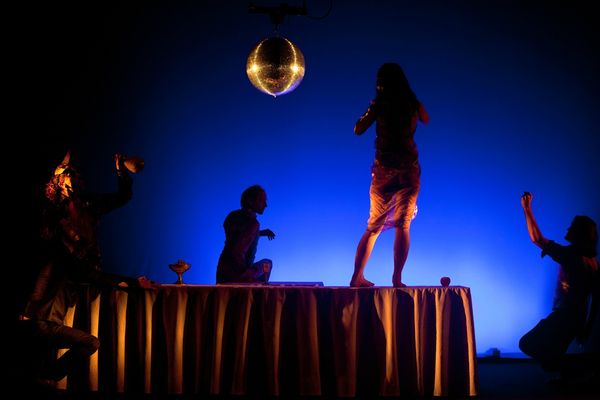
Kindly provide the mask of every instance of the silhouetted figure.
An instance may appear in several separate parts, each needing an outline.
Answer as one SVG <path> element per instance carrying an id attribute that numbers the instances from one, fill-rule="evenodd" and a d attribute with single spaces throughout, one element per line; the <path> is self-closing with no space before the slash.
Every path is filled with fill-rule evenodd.
<path id="1" fill-rule="evenodd" d="M 598 231 L 596 223 L 588 216 L 575 216 L 564 238 L 570 245 L 564 246 L 544 237 L 535 219 L 532 208 L 532 194 L 526 191 L 521 198 L 521 204 L 523 208 L 530 238 L 534 244 L 542 249 L 542 257 L 548 255 L 559 264 L 559 270 L 552 312 L 519 340 L 519 347 L 524 353 L 539 361 L 545 370 L 556 371 L 570 369 L 574 367 L 564 356 L 574 338 L 582 342 L 588 338 L 598 310 L 598 302 L 600 298 L 600 275 L 597 254 Z M 597 355 L 589 357 L 597 359 Z"/>
<path id="2" fill-rule="evenodd" d="M 151 282 L 144 277 L 136 279 L 102 272 L 100 252 L 97 239 L 97 224 L 101 216 L 127 203 L 132 198 L 132 180 L 123 165 L 125 159 L 120 155 L 114 156 L 118 178 L 118 191 L 113 193 L 98 194 L 83 192 L 83 181 L 78 172 L 70 163 L 70 153 L 63 160 L 57 167 L 51 179 L 46 185 L 41 234 L 44 242 L 43 262 L 20 322 L 20 328 L 29 350 L 34 350 L 24 372 L 30 374 L 26 379 L 31 379 L 33 383 L 51 386 L 81 366 L 82 362 L 96 352 L 100 344 L 98 338 L 83 330 L 64 325 L 67 309 L 77 302 L 77 284 L 87 283 L 101 287 L 111 286 L 152 288 Z M 57 349 L 68 349 L 61 357 L 57 358 Z"/>
<path id="3" fill-rule="evenodd" d="M 420 176 L 421 172 L 417 148 L 414 137 L 418 121 L 428 123 L 429 115 L 413 91 L 401 67 L 394 63 L 385 63 L 379 68 L 376 85 L 376 96 L 367 110 L 356 123 L 354 129 L 355 134 L 362 135 L 375 121 L 376 125 L 375 158 L 372 168 L 372 179 L 370 187 L 370 212 L 367 227 L 358 244 L 355 259 L 354 272 L 349 286 L 358 287 L 369 287 L 374 285 L 364 277 L 364 269 L 377 239 L 381 232 L 390 228 L 395 228 L 394 255 L 394 271 L 392 281 L 394 288 L 407 286 L 402 282 L 402 271 L 408 254 L 410 243 L 410 224 L 416 213 L 416 203 L 420 187 Z"/>
<path id="4" fill-rule="evenodd" d="M 270 240 L 274 239 L 275 235 L 270 229 L 261 230 L 255 214 L 262 214 L 267 206 L 267 198 L 266 193 L 262 187 L 255 185 L 246 189 L 241 196 L 241 209 L 230 212 L 223 223 L 226 238 L 224 247 L 220 256 L 217 268 L 217 283 L 254 282 L 267 282 L 272 268 L 272 260 L 264 259 L 254 263 L 259 237 L 265 236 Z"/>

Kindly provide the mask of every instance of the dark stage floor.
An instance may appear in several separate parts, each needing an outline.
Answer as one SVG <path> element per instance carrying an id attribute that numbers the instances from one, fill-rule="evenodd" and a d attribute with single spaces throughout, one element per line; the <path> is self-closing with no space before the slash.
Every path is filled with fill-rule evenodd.
<path id="1" fill-rule="evenodd" d="M 491 399 L 550 399 L 557 400 L 600 399 L 600 379 L 592 377 L 590 372 L 579 378 L 573 378 L 567 383 L 557 380 L 557 374 L 546 373 L 539 366 L 530 359 L 518 358 L 479 358 L 478 362 L 479 372 L 480 395 L 475 398 L 484 400 Z"/>
<path id="2" fill-rule="evenodd" d="M 589 374 L 582 378 L 566 383 L 555 382 L 556 375 L 544 372 L 540 367 L 529 359 L 519 358 L 496 358 L 487 357 L 478 359 L 480 391 L 480 396 L 466 397 L 466 399 L 481 400 L 495 399 L 510 400 L 546 399 L 555 400 L 600 400 L 600 379 Z M 67 394 L 66 393 L 49 395 L 45 392 L 40 398 L 107 400 L 108 399 L 124 400 L 128 399 L 151 400 L 165 398 L 171 400 L 198 398 L 204 398 L 200 396 L 154 396 L 148 395 L 137 396 L 133 395 Z M 213 400 L 257 400 L 263 398 L 255 397 L 240 397 L 211 396 L 206 398 Z M 303 397 L 297 398 L 277 397 L 266 400 L 338 400 L 326 397 Z M 389 396 L 381 399 L 394 399 Z M 433 399 L 443 399 L 443 397 L 436 397 Z M 359 397 L 357 400 L 368 400 Z M 424 399 L 422 396 L 416 399 Z"/>

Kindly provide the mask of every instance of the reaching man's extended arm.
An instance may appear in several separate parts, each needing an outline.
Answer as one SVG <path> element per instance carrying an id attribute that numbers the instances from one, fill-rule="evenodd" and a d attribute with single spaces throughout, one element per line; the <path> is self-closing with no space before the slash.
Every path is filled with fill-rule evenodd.
<path id="1" fill-rule="evenodd" d="M 521 204 L 523 208 L 525 215 L 528 231 L 530 237 L 533 243 L 542 249 L 549 241 L 542 234 L 540 229 L 533 214 L 531 203 L 532 203 L 532 194 L 528 192 L 524 192 L 524 193 L 521 197 Z"/>

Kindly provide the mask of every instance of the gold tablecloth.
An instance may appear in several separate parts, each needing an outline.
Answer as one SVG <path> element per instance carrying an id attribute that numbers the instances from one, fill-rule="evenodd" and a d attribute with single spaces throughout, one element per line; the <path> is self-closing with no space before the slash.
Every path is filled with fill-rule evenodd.
<path id="1" fill-rule="evenodd" d="M 477 361 L 470 289 L 466 287 L 413 287 L 398 289 L 387 287 L 366 288 L 241 285 L 164 285 L 156 291 L 114 291 L 92 294 L 92 289 L 82 289 L 82 300 L 68 313 L 68 322 L 99 336 L 101 349 L 91 357 L 88 369 L 82 374 L 66 378 L 62 385 L 108 392 L 232 395 L 301 396 L 474 396 L 478 394 Z"/>

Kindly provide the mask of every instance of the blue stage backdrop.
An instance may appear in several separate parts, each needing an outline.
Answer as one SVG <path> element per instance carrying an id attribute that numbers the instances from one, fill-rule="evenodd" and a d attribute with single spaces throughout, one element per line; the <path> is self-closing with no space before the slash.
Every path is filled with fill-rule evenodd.
<path id="1" fill-rule="evenodd" d="M 147 167 L 135 177 L 134 198 L 129 204 L 104 218 L 101 225 L 105 270 L 131 275 L 145 275 L 158 282 L 173 283 L 177 277 L 167 266 L 182 258 L 193 266 L 183 277 L 188 284 L 214 284 L 217 261 L 224 241 L 222 222 L 229 211 L 238 208 L 242 189 L 260 183 L 268 193 L 268 207 L 259 222 L 276 233 L 275 240 L 260 239 L 257 257 L 273 259 L 272 281 L 320 281 L 329 286 L 347 286 L 352 272 L 356 245 L 366 226 L 369 207 L 370 168 L 374 155 L 374 128 L 358 138 L 352 128 L 373 97 L 376 71 L 382 62 L 399 62 L 431 117 L 430 125 L 419 126 L 416 135 L 422 168 L 422 186 L 403 280 L 409 285 L 439 285 L 440 276 L 451 276 L 452 284 L 471 287 L 478 353 L 494 347 L 504 352 L 518 352 L 518 338 L 550 311 L 557 266 L 530 242 L 520 204 L 521 192 L 532 191 L 536 216 L 544 235 L 561 243 L 574 214 L 585 214 L 600 222 L 599 115 L 599 50 L 597 15 L 582 1 L 559 5 L 549 1 L 334 1 L 328 16 L 329 0 L 307 0 L 308 16 L 286 17 L 278 32 L 297 44 L 305 55 L 305 79 L 295 91 L 273 99 L 253 88 L 245 73 L 246 58 L 256 43 L 274 32 L 268 16 L 248 13 L 248 1 L 208 1 L 177 4 L 75 7 L 53 4 L 51 9 L 28 10 L 24 29 L 39 33 L 21 38 L 34 50 L 28 57 L 40 67 L 27 81 L 35 98 L 36 118 L 49 147 L 39 150 L 49 160 L 40 173 L 46 179 L 63 149 L 70 146 L 88 178 L 89 189 L 108 191 L 115 188 L 112 155 L 116 151 L 144 157 Z M 366 269 L 366 277 L 380 286 L 391 286 L 393 231 L 381 235 Z M 281 2 L 265 1 L 256 5 L 276 5 Z"/>

